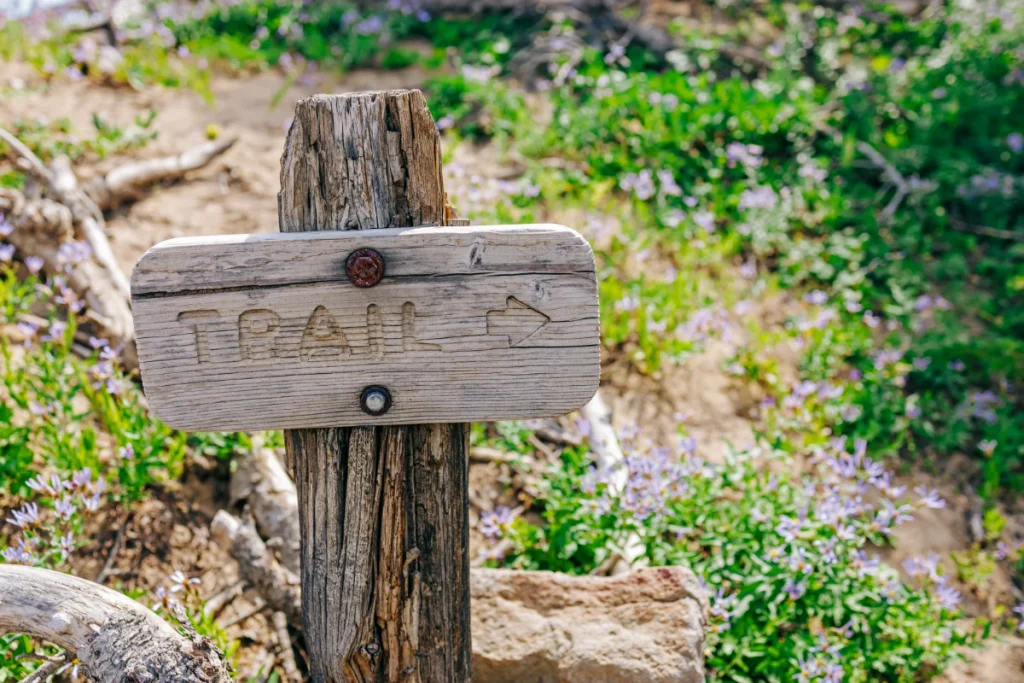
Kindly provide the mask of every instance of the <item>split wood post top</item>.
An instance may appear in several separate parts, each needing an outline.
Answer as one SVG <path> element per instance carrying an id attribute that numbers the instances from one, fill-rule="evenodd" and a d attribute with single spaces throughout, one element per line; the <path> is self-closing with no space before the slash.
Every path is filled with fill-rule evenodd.
<path id="1" fill-rule="evenodd" d="M 302 587 L 305 633 L 314 682 L 373 681 L 465 682 L 471 679 L 468 534 L 468 424 L 287 430 L 286 443 L 299 493 L 302 534 Z M 282 160 L 279 223 L 281 232 L 370 229 L 449 224 L 451 216 L 443 185 L 439 133 L 420 91 L 393 91 L 382 93 L 315 96 L 298 102 Z"/>

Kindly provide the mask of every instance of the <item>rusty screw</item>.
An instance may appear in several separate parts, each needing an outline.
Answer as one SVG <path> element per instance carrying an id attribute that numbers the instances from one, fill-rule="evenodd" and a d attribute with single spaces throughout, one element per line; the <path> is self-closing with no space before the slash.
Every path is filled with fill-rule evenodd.
<path id="1" fill-rule="evenodd" d="M 363 248 L 350 253 L 346 263 L 346 272 L 351 282 L 359 287 L 372 287 L 380 281 L 384 273 L 384 259 L 380 253 L 372 249 Z"/>
<path id="2" fill-rule="evenodd" d="M 362 393 L 360 399 L 360 406 L 362 411 L 372 416 L 379 416 L 385 414 L 390 409 L 392 402 L 391 395 L 387 388 L 382 386 L 373 385 L 365 388 Z"/>

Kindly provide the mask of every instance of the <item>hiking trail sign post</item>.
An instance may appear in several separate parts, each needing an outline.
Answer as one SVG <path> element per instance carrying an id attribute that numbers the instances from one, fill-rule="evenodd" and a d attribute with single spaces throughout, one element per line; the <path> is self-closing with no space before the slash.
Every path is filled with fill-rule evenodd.
<path id="1" fill-rule="evenodd" d="M 557 225 L 458 226 L 443 189 L 439 134 L 419 91 L 314 96 L 298 102 L 283 157 L 279 213 L 281 234 L 172 239 L 150 249 L 137 264 L 132 277 L 132 303 L 144 390 L 153 409 L 168 425 L 191 431 L 285 429 L 288 461 L 298 489 L 302 532 L 303 620 L 313 682 L 469 682 L 468 422 L 561 415 L 581 406 L 595 394 L 599 378 L 599 322 L 594 259 L 589 245 L 575 231 Z"/>

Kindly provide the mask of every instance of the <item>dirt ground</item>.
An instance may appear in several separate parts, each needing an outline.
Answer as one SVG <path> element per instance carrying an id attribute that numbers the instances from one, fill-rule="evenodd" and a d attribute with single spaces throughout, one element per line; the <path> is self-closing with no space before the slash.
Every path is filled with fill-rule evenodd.
<path id="1" fill-rule="evenodd" d="M 46 120 L 67 116 L 81 133 L 90 130 L 94 111 L 124 127 L 151 108 L 159 112 L 154 125 L 160 136 L 136 156 L 146 158 L 175 153 L 205 140 L 212 125 L 221 137 L 238 139 L 233 148 L 207 168 L 191 174 L 185 181 L 161 187 L 131 205 L 117 210 L 108 224 L 113 250 L 126 272 L 152 244 L 176 236 L 276 231 L 280 157 L 294 101 L 307 94 L 416 86 L 424 75 L 415 68 L 399 71 L 358 71 L 340 78 L 290 89 L 275 108 L 268 104 L 285 82 L 275 71 L 241 78 L 216 77 L 212 107 L 190 91 L 151 89 L 142 92 L 63 82 L 57 88 L 45 89 L 32 71 L 16 65 L 0 65 L 0 87 L 23 81 L 23 87 L 0 99 L 0 126 L 24 118 Z M 217 509 L 226 504 L 225 477 L 197 466 L 185 480 L 143 505 L 128 518 L 113 518 L 93 557 L 78 569 L 81 576 L 97 576 L 122 526 L 126 529 L 111 571 L 112 581 L 153 591 L 175 569 L 202 578 L 201 594 L 211 596 L 237 582 L 237 569 L 209 538 L 208 523 Z M 637 423 L 648 437 L 662 441 L 673 438 L 677 414 L 683 416 L 703 455 L 717 459 L 729 445 L 741 447 L 753 441 L 752 416 L 758 397 L 722 369 L 730 351 L 725 344 L 711 343 L 705 352 L 663 372 L 659 383 L 622 364 L 605 368 L 605 391 L 619 425 Z M 895 548 L 885 554 L 896 565 L 908 556 L 966 550 L 971 544 L 968 526 L 972 503 L 955 491 L 956 472 L 950 471 L 932 482 L 951 503 L 946 509 L 919 514 L 916 521 L 900 529 Z M 1024 641 L 1016 638 L 991 643 L 984 650 L 968 652 L 966 660 L 938 680 L 948 683 L 1024 683 Z M 220 614 L 220 623 L 231 623 L 228 634 L 242 640 L 242 676 L 254 675 L 266 662 L 271 630 L 263 614 L 242 619 L 255 605 L 255 597 L 241 598 Z M 448 166 L 449 190 L 458 206 L 461 189 L 509 175 L 494 149 L 461 146 Z M 490 502 L 504 495 L 497 468 L 475 464 L 470 477 L 476 495 Z M 1009 578 L 996 572 L 985 596 L 967 596 L 976 609 L 1009 596 Z M 82 171 L 83 177 L 116 165 L 118 160 L 110 159 Z"/>

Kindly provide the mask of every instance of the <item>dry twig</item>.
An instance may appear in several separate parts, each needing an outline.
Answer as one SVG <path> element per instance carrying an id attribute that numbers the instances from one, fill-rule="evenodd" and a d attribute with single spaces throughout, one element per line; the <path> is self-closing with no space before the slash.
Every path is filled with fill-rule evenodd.
<path id="1" fill-rule="evenodd" d="M 110 574 L 112 570 L 118 554 L 122 545 L 124 536 L 131 519 L 129 514 L 129 518 L 125 520 L 118 529 L 111 550 L 103 567 L 95 580 L 96 583 L 102 585 Z"/>

